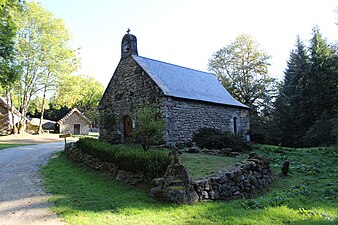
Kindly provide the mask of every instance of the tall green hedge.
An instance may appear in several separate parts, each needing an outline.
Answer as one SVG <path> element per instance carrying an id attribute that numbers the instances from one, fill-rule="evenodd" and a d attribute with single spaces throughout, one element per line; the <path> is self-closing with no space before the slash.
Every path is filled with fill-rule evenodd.
<path id="1" fill-rule="evenodd" d="M 120 169 L 132 172 L 143 172 L 147 177 L 152 178 L 159 177 L 163 177 L 164 174 L 167 167 L 171 162 L 171 160 L 166 151 L 157 150 L 151 151 L 146 152 L 139 148 L 133 146 L 119 145 L 111 145 L 105 142 L 96 139 L 90 138 L 81 138 L 77 143 L 77 147 L 82 151 L 102 161 L 112 163 L 119 167 Z"/>

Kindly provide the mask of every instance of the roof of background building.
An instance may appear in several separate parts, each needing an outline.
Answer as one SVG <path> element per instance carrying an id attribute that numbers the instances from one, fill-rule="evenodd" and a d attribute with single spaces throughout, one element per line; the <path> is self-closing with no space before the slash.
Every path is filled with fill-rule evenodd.
<path id="1" fill-rule="evenodd" d="M 155 60 L 135 55 L 132 56 L 138 64 L 143 68 L 158 86 L 159 86 L 166 96 L 170 96 L 187 99 L 209 102 L 240 107 L 249 108 L 249 107 L 241 103 L 232 97 L 229 93 L 221 84 L 213 74 L 200 71 L 179 66 Z"/>
<path id="2" fill-rule="evenodd" d="M 65 122 L 65 120 L 66 120 L 74 113 L 78 114 L 81 118 L 89 124 L 93 123 L 84 115 L 76 108 L 74 108 L 62 118 L 55 123 L 60 124 L 61 124 Z"/>

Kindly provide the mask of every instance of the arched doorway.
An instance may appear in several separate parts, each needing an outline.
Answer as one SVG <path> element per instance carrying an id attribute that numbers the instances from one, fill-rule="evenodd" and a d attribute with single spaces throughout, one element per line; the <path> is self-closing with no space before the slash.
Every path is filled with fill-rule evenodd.
<path id="1" fill-rule="evenodd" d="M 130 116 L 126 115 L 128 116 L 124 116 L 123 122 L 124 128 L 124 139 L 127 140 L 129 138 L 132 131 L 132 118 L 131 120 Z"/>

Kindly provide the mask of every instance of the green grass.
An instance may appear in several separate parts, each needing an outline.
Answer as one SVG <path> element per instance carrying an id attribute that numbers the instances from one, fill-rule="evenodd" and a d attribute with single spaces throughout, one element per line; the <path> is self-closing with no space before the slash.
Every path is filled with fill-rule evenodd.
<path id="1" fill-rule="evenodd" d="M 86 170 L 72 163 L 61 153 L 59 157 L 51 160 L 49 164 L 42 170 L 46 180 L 46 186 L 54 195 L 50 200 L 56 204 L 53 210 L 59 214 L 68 224 L 298 224 L 302 225 L 313 224 L 337 224 L 338 207 L 337 192 L 338 194 L 337 148 L 287 149 L 282 149 L 270 146 L 259 146 L 258 152 L 270 156 L 273 169 L 277 176 L 280 171 L 280 165 L 287 157 L 290 161 L 290 176 L 286 178 L 279 177 L 269 188 L 265 194 L 248 200 L 241 200 L 209 202 L 201 202 L 194 205 L 178 205 L 158 202 L 149 197 L 146 190 L 142 190 L 119 183 L 105 175 Z M 210 161 L 207 165 L 200 165 L 207 167 L 211 165 Z M 199 155 L 191 154 L 192 158 Z"/>
<path id="2" fill-rule="evenodd" d="M 185 166 L 188 171 L 190 176 L 194 179 L 196 179 L 204 176 L 209 175 L 215 172 L 233 165 L 244 160 L 246 156 L 236 157 L 224 157 L 202 154 L 204 153 L 183 153 L 180 158 L 180 162 Z"/>
<path id="3" fill-rule="evenodd" d="M 0 150 L 10 148 L 21 146 L 28 145 L 26 144 L 2 144 L 1 142 L 0 146 Z"/>

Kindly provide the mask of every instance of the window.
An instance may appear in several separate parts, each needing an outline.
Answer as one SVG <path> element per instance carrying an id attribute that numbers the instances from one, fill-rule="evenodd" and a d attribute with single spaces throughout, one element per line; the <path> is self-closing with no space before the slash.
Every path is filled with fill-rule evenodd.
<path id="1" fill-rule="evenodd" d="M 233 120 L 233 131 L 236 135 L 237 131 L 237 117 L 234 117 Z"/>

